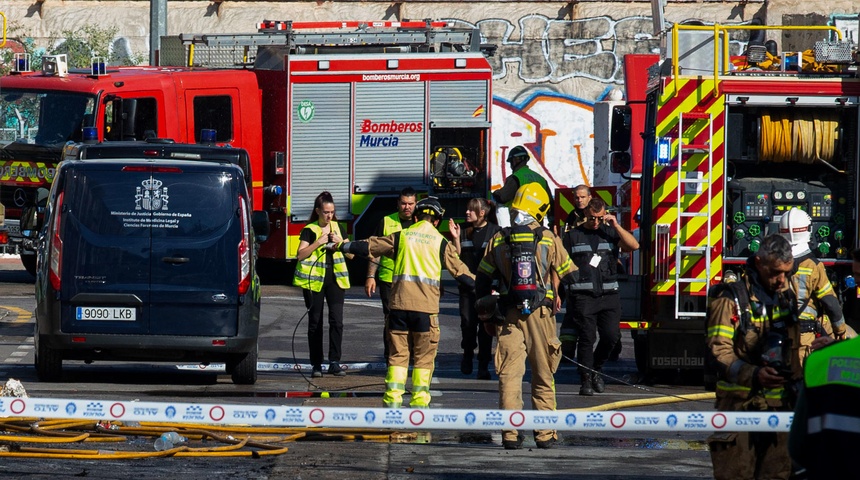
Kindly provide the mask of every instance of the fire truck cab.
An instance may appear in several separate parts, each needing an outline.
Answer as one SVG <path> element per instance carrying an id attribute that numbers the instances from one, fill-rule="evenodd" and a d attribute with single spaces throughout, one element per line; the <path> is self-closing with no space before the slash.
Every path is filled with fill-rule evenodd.
<path id="1" fill-rule="evenodd" d="M 34 241 L 39 230 L 26 220 L 19 230 L 19 219 L 32 217 L 29 213 L 39 200 L 39 189 L 49 189 L 66 142 L 142 140 L 150 138 L 170 138 L 179 143 L 207 143 L 230 144 L 248 150 L 252 160 L 252 170 L 260 170 L 261 148 L 259 137 L 261 117 L 256 77 L 251 73 L 240 71 L 228 77 L 217 71 L 193 71 L 189 69 L 154 67 L 105 67 L 96 63 L 92 69 L 70 69 L 65 55 L 43 57 L 42 70 L 30 71 L 29 58 L 17 57 L 12 74 L 0 77 L 0 157 L 0 202 L 5 206 L 11 242 L 20 246 L 22 262 L 29 272 L 36 273 Z M 255 188 L 254 199 L 258 206 L 262 201 L 262 192 Z M 203 138 L 204 132 L 212 132 L 214 138 Z M 84 138 L 86 131 L 93 138 Z"/>
<path id="2" fill-rule="evenodd" d="M 706 310 L 708 289 L 725 278 L 740 274 L 748 257 L 757 251 L 764 237 L 778 233 L 779 219 L 791 208 L 800 208 L 812 218 L 812 232 L 809 247 L 826 267 L 834 288 L 847 310 L 856 299 L 850 256 L 858 241 L 858 137 L 860 121 L 860 88 L 856 44 L 843 40 L 838 27 L 777 27 L 758 25 L 675 25 L 669 30 L 665 55 L 629 55 L 625 58 L 626 104 L 614 106 L 622 128 L 608 130 L 631 140 L 611 143 L 624 146 L 608 154 L 613 171 L 627 176 L 618 196 L 625 226 L 640 233 L 640 256 L 632 266 L 626 297 L 636 299 L 635 307 L 624 312 L 624 321 L 634 334 L 637 364 L 645 375 L 688 373 L 699 379 L 704 367 Z M 765 34 L 782 29 L 791 30 L 793 39 L 806 38 L 810 44 L 785 52 Z"/>

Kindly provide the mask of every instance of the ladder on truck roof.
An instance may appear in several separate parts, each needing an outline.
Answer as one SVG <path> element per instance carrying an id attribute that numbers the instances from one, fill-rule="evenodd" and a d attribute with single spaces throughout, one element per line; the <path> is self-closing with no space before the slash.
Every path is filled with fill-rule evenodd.
<path id="1" fill-rule="evenodd" d="M 378 53 L 437 52 L 483 52 L 490 55 L 494 48 L 480 44 L 480 29 L 469 27 L 453 27 L 447 22 L 425 20 L 400 22 L 393 21 L 296 22 L 266 20 L 258 24 L 258 32 L 251 34 L 181 34 L 175 37 L 162 37 L 160 65 L 234 67 L 252 64 L 256 55 L 254 48 L 283 47 L 291 54 L 335 53 L 361 53 L 371 51 Z"/>

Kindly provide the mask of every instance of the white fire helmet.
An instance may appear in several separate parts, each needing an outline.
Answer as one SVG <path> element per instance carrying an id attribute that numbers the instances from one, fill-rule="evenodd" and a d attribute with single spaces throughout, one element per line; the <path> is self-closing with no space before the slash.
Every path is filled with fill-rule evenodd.
<path id="1" fill-rule="evenodd" d="M 779 233 L 791 243 L 793 256 L 797 257 L 809 250 L 809 244 L 811 236 L 812 225 L 810 216 L 804 211 L 796 207 L 793 207 L 782 215 L 779 222 Z"/>

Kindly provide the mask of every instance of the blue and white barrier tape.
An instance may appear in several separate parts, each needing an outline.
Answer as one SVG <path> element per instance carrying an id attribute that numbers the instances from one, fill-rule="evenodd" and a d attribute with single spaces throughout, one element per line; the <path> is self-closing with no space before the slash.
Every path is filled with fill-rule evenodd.
<path id="1" fill-rule="evenodd" d="M 744 412 L 688 411 L 665 412 L 492 410 L 450 409 L 406 409 L 218 404 L 31 398 L 0 397 L 0 417 L 25 417 L 127 421 L 177 422 L 203 424 L 296 427 L 374 428 L 404 430 L 463 430 L 468 431 L 504 429 L 578 431 L 718 432 L 723 431 L 788 432 L 793 416 L 793 412 Z"/>
<path id="2" fill-rule="evenodd" d="M 312 372 L 312 364 L 257 362 L 257 372 L 276 372 L 280 371 L 289 372 Z M 344 371 L 385 371 L 388 365 L 384 362 L 361 362 L 357 363 L 345 363 L 339 364 Z M 201 364 L 180 364 L 176 366 L 179 370 L 212 371 L 224 372 L 226 367 L 224 363 L 212 363 L 207 365 Z M 328 372 L 328 365 L 325 364 L 321 366 L 323 372 Z"/>

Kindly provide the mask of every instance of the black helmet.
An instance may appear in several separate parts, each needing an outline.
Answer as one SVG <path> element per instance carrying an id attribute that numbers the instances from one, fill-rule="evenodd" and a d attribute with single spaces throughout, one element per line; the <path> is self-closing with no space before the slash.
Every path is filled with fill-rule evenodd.
<path id="1" fill-rule="evenodd" d="M 437 198 L 438 197 L 429 196 L 417 202 L 414 213 L 416 215 L 425 214 L 434 216 L 441 219 L 445 212 Z"/>
<path id="2" fill-rule="evenodd" d="M 507 157 L 507 161 L 512 163 L 520 160 L 527 161 L 531 158 L 528 152 L 523 146 L 520 145 L 515 147 L 510 150 Z"/>

